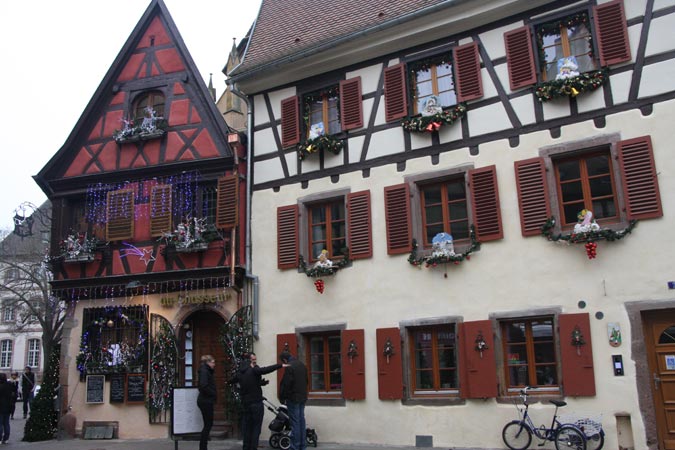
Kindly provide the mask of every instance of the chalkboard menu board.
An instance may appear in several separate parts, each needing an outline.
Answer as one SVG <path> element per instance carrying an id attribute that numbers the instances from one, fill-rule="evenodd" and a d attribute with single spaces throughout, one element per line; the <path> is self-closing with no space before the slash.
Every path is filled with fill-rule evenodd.
<path id="1" fill-rule="evenodd" d="M 141 403 L 145 402 L 145 388 L 146 376 L 143 374 L 127 374 L 127 392 L 126 399 L 127 403 Z"/>
<path id="2" fill-rule="evenodd" d="M 86 403 L 104 403 L 104 397 L 105 375 L 87 375 L 86 380 Z"/>
<path id="3" fill-rule="evenodd" d="M 125 398 L 125 375 L 121 374 L 111 374 L 110 377 L 110 403 L 117 403 L 124 402 Z"/>
<path id="4" fill-rule="evenodd" d="M 174 388 L 172 391 L 172 435 L 176 436 L 188 434 L 200 433 L 203 427 L 203 419 L 200 411 L 197 405 L 198 388 L 194 387 L 186 387 L 184 388 Z"/>

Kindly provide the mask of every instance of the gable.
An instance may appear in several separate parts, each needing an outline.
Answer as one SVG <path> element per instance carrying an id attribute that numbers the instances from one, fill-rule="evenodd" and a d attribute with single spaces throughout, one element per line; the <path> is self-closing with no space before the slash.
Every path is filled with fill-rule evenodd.
<path id="1" fill-rule="evenodd" d="M 183 161 L 198 162 L 204 160 L 232 158 L 232 151 L 227 142 L 228 129 L 194 64 L 162 0 L 153 0 L 123 47 L 65 144 L 40 173 L 38 179 L 54 180 L 161 166 Z M 145 107 L 144 98 L 149 92 L 161 101 L 161 115 L 153 109 L 151 115 Z M 151 117 L 152 132 L 136 134 L 141 124 L 146 125 L 144 114 Z M 135 131 L 124 137 L 125 127 Z"/>

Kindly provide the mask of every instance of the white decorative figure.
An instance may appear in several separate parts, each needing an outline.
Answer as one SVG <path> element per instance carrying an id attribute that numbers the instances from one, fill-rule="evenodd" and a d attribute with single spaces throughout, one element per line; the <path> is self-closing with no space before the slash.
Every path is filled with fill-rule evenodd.
<path id="1" fill-rule="evenodd" d="M 421 116 L 432 116 L 442 112 L 442 107 L 440 106 L 440 102 L 437 96 L 432 95 L 427 99 L 421 112 Z"/>
<path id="2" fill-rule="evenodd" d="M 120 344 L 115 343 L 117 344 L 112 344 L 108 346 L 108 351 L 111 355 L 111 359 L 112 360 L 107 363 L 111 366 L 115 366 L 120 364 L 121 362 L 121 357 Z"/>
<path id="3" fill-rule="evenodd" d="M 454 247 L 453 236 L 445 232 L 441 232 L 436 235 L 432 240 L 432 247 L 433 251 L 432 256 L 437 257 L 441 256 L 442 257 L 455 256 Z"/>
<path id="4" fill-rule="evenodd" d="M 325 134 L 325 131 L 323 122 L 319 122 L 311 125 L 309 135 L 309 139 L 314 139 L 319 137 Z"/>
<path id="5" fill-rule="evenodd" d="M 156 127 L 156 121 L 157 119 L 155 110 L 151 106 L 145 107 L 145 116 L 142 121 L 141 126 L 142 130 L 147 132 L 151 132 L 155 131 Z"/>
<path id="6" fill-rule="evenodd" d="M 558 68 L 558 73 L 556 76 L 556 80 L 571 78 L 579 76 L 578 65 L 575 57 L 568 57 L 559 59 L 557 64 Z"/>
<path id="7" fill-rule="evenodd" d="M 315 264 L 315 267 L 322 267 L 326 268 L 334 266 L 333 265 L 332 261 L 327 257 L 328 253 L 326 249 L 325 249 L 317 256 L 318 260 Z"/>
<path id="8" fill-rule="evenodd" d="M 600 229 L 600 227 L 593 218 L 593 213 L 589 210 L 584 209 L 579 213 L 577 217 L 581 222 L 577 223 L 574 227 L 573 233 L 577 234 L 580 233 L 584 233 L 592 231 L 596 231 Z"/>

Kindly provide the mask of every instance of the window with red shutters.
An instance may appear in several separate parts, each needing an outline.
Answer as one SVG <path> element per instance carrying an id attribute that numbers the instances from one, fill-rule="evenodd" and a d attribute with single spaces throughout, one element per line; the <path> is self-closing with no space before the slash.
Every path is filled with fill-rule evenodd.
<path id="1" fill-rule="evenodd" d="M 378 392 L 380 400 L 397 400 L 403 398 L 403 388 L 402 341 L 399 328 L 384 328 L 376 330 L 377 365 L 378 369 Z"/>
<path id="2" fill-rule="evenodd" d="M 562 391 L 565 396 L 595 396 L 596 392 L 595 388 L 592 343 L 589 313 L 575 313 L 573 314 L 560 314 L 559 319 L 559 333 L 562 374 Z M 580 337 L 579 345 L 574 345 L 575 335 Z"/>
<path id="3" fill-rule="evenodd" d="M 617 136 L 565 144 L 540 151 L 544 156 L 515 162 L 515 167 L 522 235 L 528 236 L 541 234 L 541 228 L 551 216 L 555 216 L 558 232 L 564 226 L 570 227 L 576 223 L 578 212 L 584 209 L 590 210 L 602 225 L 612 227 L 625 227 L 629 220 L 659 218 L 663 213 L 650 135 L 623 141 L 618 140 Z M 618 167 L 616 171 L 613 161 L 618 161 Z"/>
<path id="4" fill-rule="evenodd" d="M 407 327 L 408 347 L 410 366 L 410 394 L 411 398 L 420 397 L 441 397 L 458 396 L 459 390 L 458 356 L 456 327 L 456 323 L 446 323 L 442 324 L 426 325 Z"/>
<path id="5" fill-rule="evenodd" d="M 477 43 L 473 42 L 462 46 L 455 47 L 453 52 L 456 71 L 457 93 L 459 103 L 481 98 L 483 95 L 479 52 Z"/>
<path id="6" fill-rule="evenodd" d="M 511 90 L 515 90 L 527 86 L 537 83 L 537 76 L 534 55 L 532 47 L 532 38 L 530 34 L 530 27 L 526 26 L 505 33 L 504 37 L 506 49 L 507 65 Z"/>
<path id="7" fill-rule="evenodd" d="M 460 398 L 490 398 L 498 396 L 497 368 L 492 323 L 489 319 L 478 321 L 458 323 L 460 380 Z"/>
<path id="8" fill-rule="evenodd" d="M 408 113 L 407 97 L 406 82 L 405 65 L 402 63 L 384 69 L 384 84 L 385 106 L 385 121 L 390 122 L 405 117 Z"/>
<path id="9" fill-rule="evenodd" d="M 300 125 L 299 104 L 299 100 L 297 96 L 295 96 L 281 101 L 281 139 L 283 147 L 288 147 L 300 143 Z"/>
<path id="10" fill-rule="evenodd" d="M 344 257 L 345 248 L 349 250 L 349 258 L 353 260 L 372 257 L 371 199 L 369 190 L 351 193 L 345 190 L 344 193 L 331 192 L 314 194 L 298 200 L 298 204 L 279 208 L 277 217 L 279 238 L 278 244 L 279 260 L 279 268 L 298 268 L 298 256 L 302 254 L 305 260 L 311 262 L 315 261 L 322 250 L 327 249 L 329 259 Z"/>
<path id="11" fill-rule="evenodd" d="M 606 3 L 594 7 L 594 20 L 598 42 L 600 62 L 603 67 L 623 62 L 630 61 L 631 57 L 623 0 L 616 0 L 611 2 Z"/>
<path id="12" fill-rule="evenodd" d="M 220 229 L 230 229 L 236 226 L 238 221 L 239 189 L 239 182 L 237 174 L 232 174 L 218 179 L 217 192 L 217 200 L 216 227 Z"/>
<path id="13" fill-rule="evenodd" d="M 342 127 L 343 131 L 363 127 L 363 113 L 361 87 L 361 78 L 358 77 L 347 80 L 340 81 L 340 114 Z"/>
<path id="14" fill-rule="evenodd" d="M 134 238 L 134 224 L 135 220 L 134 211 L 134 191 L 131 189 L 124 189 L 120 190 L 107 192 L 107 201 L 106 208 L 107 212 L 106 223 L 106 240 L 113 241 L 129 240 Z"/>
<path id="15" fill-rule="evenodd" d="M 496 172 L 495 165 L 477 169 L 471 169 L 467 166 L 432 173 L 406 177 L 405 183 L 385 188 L 385 214 L 389 255 L 411 252 L 412 247 L 411 243 L 413 238 L 429 251 L 434 235 L 443 232 L 456 236 L 455 245 L 470 245 L 468 230 L 473 224 L 478 241 L 485 242 L 503 238 L 503 232 Z M 412 216 L 419 217 L 419 220 L 412 220 Z"/>
<path id="16" fill-rule="evenodd" d="M 350 400 L 362 400 L 366 398 L 365 384 L 366 376 L 365 361 L 367 356 L 365 345 L 365 334 L 363 329 L 356 329 L 352 330 L 342 330 L 341 337 L 342 384 L 342 388 L 343 398 Z"/>

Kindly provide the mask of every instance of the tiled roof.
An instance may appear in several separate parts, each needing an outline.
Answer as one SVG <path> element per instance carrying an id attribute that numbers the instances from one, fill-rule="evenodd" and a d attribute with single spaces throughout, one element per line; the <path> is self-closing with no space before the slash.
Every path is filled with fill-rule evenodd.
<path id="1" fill-rule="evenodd" d="M 456 3 L 451 0 L 263 0 L 243 63 L 237 69 L 234 73 L 242 73 L 284 57 L 290 56 L 376 26 L 385 25 L 422 9 L 444 3 Z"/>

